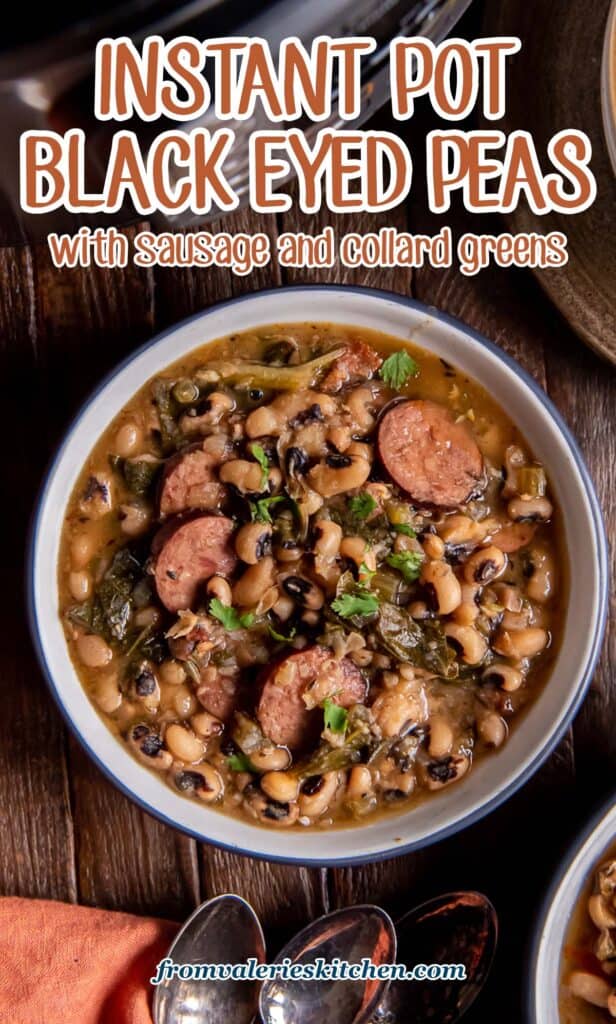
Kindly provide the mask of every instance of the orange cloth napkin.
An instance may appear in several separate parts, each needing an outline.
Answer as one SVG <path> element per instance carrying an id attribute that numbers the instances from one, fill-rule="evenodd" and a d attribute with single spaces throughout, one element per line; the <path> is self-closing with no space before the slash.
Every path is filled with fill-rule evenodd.
<path id="1" fill-rule="evenodd" d="M 156 964 L 164 956 L 179 927 L 170 922 L 49 901 L 14 898 L 0 898 L 0 1024 L 152 1024 L 150 1008 L 153 990 L 149 983 Z"/>

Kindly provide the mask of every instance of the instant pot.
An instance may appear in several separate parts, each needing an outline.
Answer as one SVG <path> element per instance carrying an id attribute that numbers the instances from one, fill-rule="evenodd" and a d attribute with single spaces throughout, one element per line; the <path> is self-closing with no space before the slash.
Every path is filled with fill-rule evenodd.
<path id="1" fill-rule="evenodd" d="M 0 123 L 3 129 L 0 150 L 0 243 L 7 244 L 44 237 L 50 231 L 76 231 L 81 225 L 120 224 L 135 220 L 135 212 L 127 206 L 111 217 L 86 218 L 59 210 L 49 214 L 29 215 L 19 207 L 19 137 L 25 130 L 52 130 L 59 132 L 82 127 L 87 137 L 86 180 L 94 187 L 104 171 L 110 138 L 118 126 L 112 122 L 99 123 L 93 118 L 93 65 L 96 42 L 103 37 L 130 36 L 136 44 L 152 33 L 168 39 L 183 33 L 200 39 L 232 35 L 265 37 L 274 51 L 285 36 L 297 36 L 307 45 L 318 35 L 368 35 L 377 39 L 377 50 L 364 61 L 363 100 L 360 124 L 389 99 L 388 46 L 394 36 L 424 35 L 437 42 L 446 36 L 472 0 L 280 0 L 276 2 L 248 3 L 237 0 L 196 0 L 180 3 L 169 0 L 133 0 L 129 3 L 93 3 L 85 20 L 82 5 L 72 2 L 41 5 L 35 9 L 14 6 L 0 42 Z M 236 131 L 235 149 L 227 165 L 233 186 L 243 203 L 248 199 L 247 142 L 250 131 L 268 126 L 264 115 L 257 112 L 253 121 L 227 125 Z M 169 127 L 160 120 L 149 125 L 138 121 L 127 126 L 138 133 L 145 152 L 152 134 Z M 192 223 L 190 212 L 175 218 L 152 217 L 155 228 Z M 187 129 L 199 124 L 214 129 L 213 115 L 209 113 L 202 119 L 180 125 Z M 325 125 L 299 124 L 309 136 Z"/>

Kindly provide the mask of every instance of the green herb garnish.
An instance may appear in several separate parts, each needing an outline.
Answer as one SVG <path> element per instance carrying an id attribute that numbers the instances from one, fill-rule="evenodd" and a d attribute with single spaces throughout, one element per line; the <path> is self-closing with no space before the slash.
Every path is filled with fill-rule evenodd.
<path id="1" fill-rule="evenodd" d="M 404 523 L 393 523 L 391 525 L 393 530 L 397 533 L 414 538 L 416 537 L 416 532 L 413 527 L 408 524 Z"/>
<path id="2" fill-rule="evenodd" d="M 412 583 L 418 579 L 421 571 L 421 565 L 425 556 L 421 552 L 411 551 L 406 551 L 398 553 L 393 553 L 388 556 L 386 560 L 388 565 L 400 572 L 406 583 Z"/>
<path id="3" fill-rule="evenodd" d="M 371 569 L 367 566 L 365 562 L 362 562 L 359 567 L 359 575 L 365 579 L 369 580 L 376 574 L 376 570 Z"/>
<path id="4" fill-rule="evenodd" d="M 395 389 L 401 388 L 407 381 L 411 377 L 417 376 L 419 372 L 419 367 L 413 358 L 405 351 L 399 351 L 394 353 L 385 360 L 379 370 L 379 375 L 384 382 L 389 386 Z"/>
<path id="5" fill-rule="evenodd" d="M 251 453 L 260 466 L 262 472 L 260 485 L 261 489 L 265 488 L 268 480 L 269 468 L 269 460 L 265 451 L 259 443 L 253 443 L 248 447 Z"/>
<path id="6" fill-rule="evenodd" d="M 335 734 L 345 734 L 348 723 L 348 712 L 344 708 L 337 704 L 330 698 L 326 698 L 323 703 L 324 721 L 324 725 L 326 729 Z"/>
<path id="7" fill-rule="evenodd" d="M 275 505 L 286 500 L 284 496 L 280 495 L 258 500 L 254 502 L 249 502 L 251 518 L 252 522 L 268 523 L 272 523 L 272 518 L 269 509 Z"/>
<path id="8" fill-rule="evenodd" d="M 377 595 L 370 593 L 367 589 L 358 586 L 352 592 L 344 593 L 339 596 L 332 602 L 331 607 L 334 612 L 343 618 L 349 618 L 356 615 L 365 616 L 373 614 L 378 611 L 379 605 L 379 601 Z"/>
<path id="9" fill-rule="evenodd" d="M 350 498 L 348 504 L 349 509 L 353 516 L 360 520 L 366 520 L 377 507 L 377 501 L 368 493 L 364 492 Z"/>
<path id="10" fill-rule="evenodd" d="M 270 635 L 273 639 L 279 642 L 283 643 L 287 643 L 291 642 L 294 638 L 296 634 L 296 628 L 292 627 L 288 636 L 285 636 L 276 631 L 271 624 L 268 627 Z"/>
<path id="11" fill-rule="evenodd" d="M 227 767 L 234 772 L 251 772 L 254 770 L 248 757 L 240 752 L 231 755 L 226 758 Z"/>
<path id="12" fill-rule="evenodd" d="M 218 598 L 214 598 L 210 601 L 209 610 L 209 614 L 222 623 L 226 630 L 232 631 L 248 627 L 254 623 L 255 617 L 252 612 L 241 614 L 233 607 L 223 604 Z"/>

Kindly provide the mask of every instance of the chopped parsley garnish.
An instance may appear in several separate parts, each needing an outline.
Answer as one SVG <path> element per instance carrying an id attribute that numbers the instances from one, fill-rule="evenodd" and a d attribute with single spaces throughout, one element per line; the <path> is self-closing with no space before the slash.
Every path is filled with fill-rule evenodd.
<path id="1" fill-rule="evenodd" d="M 269 509 L 275 505 L 285 500 L 285 496 L 280 495 L 258 500 L 255 502 L 249 502 L 251 518 L 252 522 L 269 523 L 273 522 Z"/>
<path id="2" fill-rule="evenodd" d="M 377 507 L 377 502 L 369 493 L 364 492 L 349 498 L 348 506 L 351 513 L 354 517 L 360 520 L 366 520 Z"/>
<path id="3" fill-rule="evenodd" d="M 396 390 L 404 386 L 410 377 L 416 377 L 419 373 L 419 367 L 413 358 L 405 351 L 402 350 L 394 353 L 385 360 L 379 370 L 379 376 L 387 385 Z"/>
<path id="4" fill-rule="evenodd" d="M 363 616 L 374 614 L 379 609 L 379 601 L 377 595 L 370 593 L 367 589 L 358 586 L 351 592 L 342 594 L 333 601 L 331 605 L 332 610 L 342 618 L 349 618 L 356 615 Z"/>
<path id="5" fill-rule="evenodd" d="M 240 752 L 231 755 L 226 758 L 226 763 L 229 769 L 235 772 L 250 772 L 254 770 L 248 757 Z"/>
<path id="6" fill-rule="evenodd" d="M 241 614 L 233 607 L 223 604 L 218 598 L 214 598 L 210 601 L 209 610 L 209 614 L 213 617 L 220 621 L 226 630 L 231 631 L 237 630 L 241 628 L 246 628 L 253 624 L 255 617 L 252 612 Z"/>
<path id="7" fill-rule="evenodd" d="M 416 537 L 416 532 L 414 528 L 408 524 L 404 523 L 392 523 L 392 529 L 397 533 L 414 538 Z"/>
<path id="8" fill-rule="evenodd" d="M 376 570 L 371 569 L 367 566 L 365 562 L 362 562 L 359 567 L 359 573 L 362 578 L 368 580 L 372 578 L 375 574 Z"/>
<path id="9" fill-rule="evenodd" d="M 348 712 L 344 708 L 337 704 L 329 697 L 323 701 L 324 725 L 326 729 L 335 734 L 345 734 L 348 722 Z"/>
<path id="10" fill-rule="evenodd" d="M 388 556 L 386 561 L 388 565 L 400 572 L 406 582 L 409 583 L 416 581 L 419 577 L 424 556 L 421 552 L 411 551 L 405 551 L 398 553 L 393 553 Z"/>
<path id="11" fill-rule="evenodd" d="M 253 443 L 248 447 L 251 453 L 260 466 L 262 472 L 260 485 L 261 489 L 265 488 L 268 480 L 269 468 L 269 460 L 262 446 L 257 443 Z"/>
<path id="12" fill-rule="evenodd" d="M 285 636 L 276 631 L 271 624 L 268 627 L 270 635 L 273 639 L 279 642 L 283 643 L 287 643 L 291 642 L 294 638 L 296 634 L 296 628 L 292 627 L 290 631 L 288 636 Z"/>

